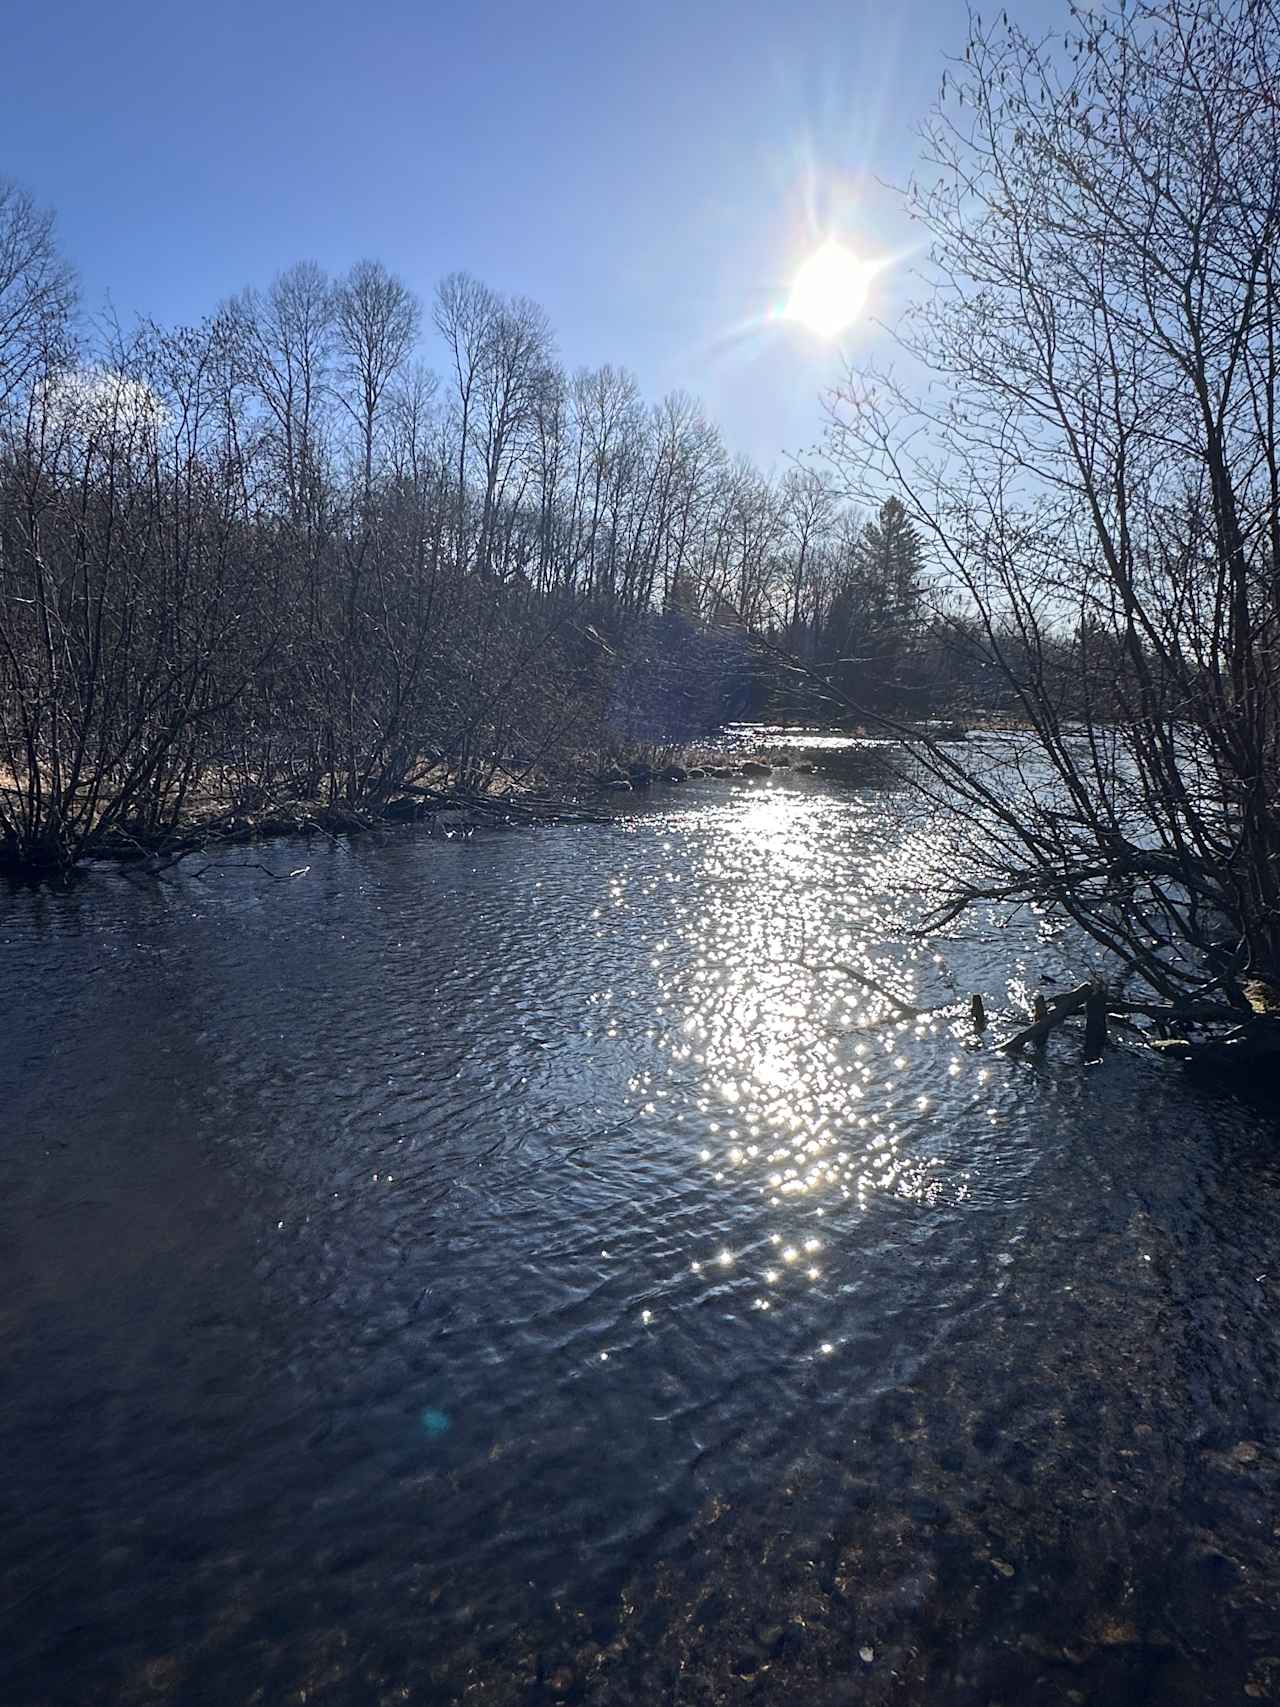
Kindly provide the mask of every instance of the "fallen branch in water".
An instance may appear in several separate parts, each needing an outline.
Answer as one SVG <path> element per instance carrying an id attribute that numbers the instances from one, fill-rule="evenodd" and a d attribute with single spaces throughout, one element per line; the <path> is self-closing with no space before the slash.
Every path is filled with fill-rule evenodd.
<path id="1" fill-rule="evenodd" d="M 1028 1044 L 1039 1044 L 1059 1025 L 1070 1016 L 1083 1010 L 1096 989 L 1093 981 L 1081 985 L 1047 1004 L 1045 1016 L 1037 1020 L 1001 1043 L 998 1047 L 1005 1051 L 1016 1051 Z"/>
<path id="2" fill-rule="evenodd" d="M 276 873 L 260 862 L 238 862 L 230 865 L 208 864 L 189 874 L 193 878 L 202 878 L 211 873 L 217 875 L 242 871 L 260 871 L 274 881 L 290 881 L 305 875 L 311 870 L 309 866 L 294 869 L 287 873 Z"/>
<path id="3" fill-rule="evenodd" d="M 1047 1004 L 1037 997 L 1035 1021 L 1000 1044 L 1000 1049 L 1014 1053 L 1029 1044 L 1039 1045 L 1067 1019 L 1083 1011 L 1090 1011 L 1092 1022 L 1086 1042 L 1090 1054 L 1101 1050 L 1107 1015 L 1129 1024 L 1128 1015 L 1140 1016 L 1162 1025 L 1230 1025 L 1234 1028 L 1224 1036 L 1201 1043 L 1179 1038 L 1164 1040 L 1143 1039 L 1150 1049 L 1190 1062 L 1221 1066 L 1244 1061 L 1236 1046 L 1256 1034 L 1244 1010 L 1222 1003 L 1192 1001 L 1175 1003 L 1107 997 L 1094 982 L 1084 983 Z M 1280 1027 L 1257 1027 L 1257 1039 L 1266 1039 L 1260 1051 L 1255 1044 L 1249 1048 L 1250 1060 L 1261 1052 L 1269 1058 L 1280 1046 L 1269 1032 L 1280 1034 Z"/>
<path id="4" fill-rule="evenodd" d="M 1120 1000 L 1108 999 L 1107 1006 L 1109 1012 L 1120 1015 L 1137 1014 L 1162 1023 L 1195 1024 L 1228 1024 L 1238 1026 L 1249 1017 L 1247 1010 L 1222 1003 L 1207 1003 L 1191 1002 L 1175 1004 L 1124 999 Z"/>
<path id="5" fill-rule="evenodd" d="M 943 1008 L 922 1008 L 905 1002 L 879 982 L 845 963 L 827 962 L 813 965 L 811 970 L 818 972 L 828 971 L 839 973 L 882 997 L 895 1011 L 899 1017 L 913 1020 L 929 1013 L 943 1011 Z M 950 1007 L 956 1006 L 953 1001 L 943 1006 Z"/>

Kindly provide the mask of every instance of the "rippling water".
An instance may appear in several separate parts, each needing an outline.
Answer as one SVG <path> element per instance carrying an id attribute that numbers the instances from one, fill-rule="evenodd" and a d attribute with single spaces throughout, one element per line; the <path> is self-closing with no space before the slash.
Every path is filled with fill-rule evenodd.
<path id="1" fill-rule="evenodd" d="M 1280 1698 L 1279 1158 L 1273 1126 L 1124 1048 L 1089 1070 L 1064 1038 L 1043 1058 L 1010 1063 L 946 1012 L 907 1022 L 842 966 L 923 1007 L 981 988 L 995 1012 L 1073 966 L 1070 943 L 1030 924 L 988 929 L 968 944 L 909 942 L 911 873 L 927 842 L 896 827 L 887 798 L 781 777 L 753 787 L 695 784 L 613 824 L 443 844 L 411 833 L 228 857 L 308 872 L 286 883 L 249 868 L 147 888 L 103 872 L 73 894 L 1 900 L 0 1180 L 0 1700 L 8 1703 L 777 1702 L 1207 1702 Z"/>

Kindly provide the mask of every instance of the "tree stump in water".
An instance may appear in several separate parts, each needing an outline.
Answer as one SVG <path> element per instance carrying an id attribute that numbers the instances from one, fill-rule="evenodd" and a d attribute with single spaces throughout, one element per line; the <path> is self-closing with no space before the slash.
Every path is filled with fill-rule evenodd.
<path id="1" fill-rule="evenodd" d="M 1107 1042 L 1107 1006 L 1105 993 L 1100 989 L 1095 989 L 1090 994 L 1085 1004 L 1085 1023 L 1084 1056 L 1086 1062 L 1092 1062 L 1100 1059 L 1105 1050 Z"/>

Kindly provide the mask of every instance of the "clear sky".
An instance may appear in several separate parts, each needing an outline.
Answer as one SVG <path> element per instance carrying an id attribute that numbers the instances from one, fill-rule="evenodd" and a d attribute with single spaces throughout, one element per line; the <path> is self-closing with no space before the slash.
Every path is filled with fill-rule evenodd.
<path id="1" fill-rule="evenodd" d="M 365 254 L 383 260 L 428 300 L 438 277 L 457 268 L 547 307 L 567 366 L 613 361 L 633 369 L 650 400 L 676 386 L 700 394 L 732 447 L 773 465 L 817 436 L 819 391 L 838 368 L 837 349 L 794 325 L 764 322 L 806 254 L 829 230 L 868 253 L 902 252 L 912 235 L 875 179 L 903 180 L 915 155 L 914 129 L 935 93 L 946 54 L 963 49 L 967 12 L 956 0 L 800 0 L 540 0 L 429 4 L 407 0 L 220 0 L 46 0 L 5 9 L 0 169 L 57 210 L 63 248 L 80 271 L 87 305 L 175 321 L 198 319 L 232 291 L 309 257 L 338 272 Z M 880 310 L 890 313 L 907 271 L 901 266 L 880 285 Z M 855 350 L 875 335 L 866 325 L 846 335 Z M 1029 0 L 1025 10 L 1052 17 L 1049 0 Z"/>

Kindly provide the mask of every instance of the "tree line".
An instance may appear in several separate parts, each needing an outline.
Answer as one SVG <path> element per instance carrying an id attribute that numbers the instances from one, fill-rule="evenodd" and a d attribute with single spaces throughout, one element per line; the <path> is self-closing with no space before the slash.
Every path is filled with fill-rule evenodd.
<path id="1" fill-rule="evenodd" d="M 11 867 L 64 867 L 107 833 L 153 838 L 208 799 L 230 802 L 288 798 L 377 806 L 425 766 L 462 787 L 485 787 L 499 771 L 552 774 L 635 743 L 674 744 L 712 731 L 726 716 L 789 708 L 756 641 L 765 635 L 833 678 L 855 678 L 866 700 L 928 709 L 940 680 L 919 536 L 898 505 L 868 523 L 822 472 L 795 467 L 774 478 L 733 455 L 695 400 L 677 392 L 650 406 L 622 368 L 566 371 L 544 311 L 457 273 L 444 277 L 427 306 L 384 264 L 363 259 L 338 278 L 305 261 L 223 302 L 198 326 L 86 329 L 51 216 L 21 187 L 0 183 L 0 854 Z M 421 360 L 428 332 L 444 355 L 437 373 Z"/>

